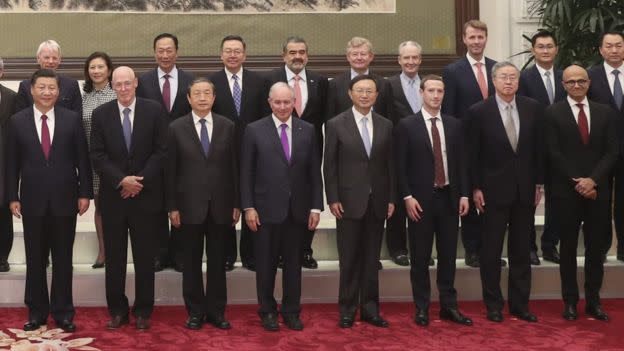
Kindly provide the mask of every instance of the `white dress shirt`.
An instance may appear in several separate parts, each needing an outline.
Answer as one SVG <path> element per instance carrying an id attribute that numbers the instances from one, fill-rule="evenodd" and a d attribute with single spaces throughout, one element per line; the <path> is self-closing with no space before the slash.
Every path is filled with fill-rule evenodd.
<path id="1" fill-rule="evenodd" d="M 352 79 L 360 75 L 360 73 L 356 72 L 353 68 L 350 69 L 351 75 L 351 79 Z M 367 75 L 369 74 L 369 69 L 368 69 L 363 73 L 361 74 Z"/>
<path id="2" fill-rule="evenodd" d="M 171 110 L 174 104 L 178 89 L 178 70 L 175 64 L 170 73 L 166 73 L 158 66 L 157 70 L 161 95 L 162 93 L 165 80 L 164 76 L 167 74 L 169 75 L 170 93 L 170 103 L 169 110 Z"/>
<path id="3" fill-rule="evenodd" d="M 352 112 L 354 116 L 357 128 L 359 133 L 360 133 L 360 137 L 362 137 L 361 126 L 361 120 L 365 117 L 369 118 L 368 119 L 366 125 L 368 132 L 371 144 L 371 149 L 372 151 L 373 139 L 373 131 L 372 114 L 372 110 L 370 111 L 365 115 L 363 115 L 354 108 L 356 107 L 352 107 Z"/>
<path id="4" fill-rule="evenodd" d="M 618 74 L 618 78 L 620 82 L 621 88 L 622 86 L 624 90 L 624 65 L 621 65 L 617 68 L 611 66 L 605 61 L 603 65 L 604 65 L 605 72 L 607 77 L 609 87 L 613 96 L 614 92 L 614 89 L 615 77 L 612 72 L 613 70 L 617 70 L 621 73 Z"/>
<path id="5" fill-rule="evenodd" d="M 539 64 L 534 64 L 537 69 L 543 82 L 545 88 L 547 85 L 547 80 L 550 80 L 551 85 L 553 89 L 553 94 L 556 94 L 555 87 L 555 75 L 553 66 L 549 69 L 542 68 Z M 546 75 L 544 74 L 549 71 L 550 76 L 548 79 Z M 555 96 L 552 97 L 555 98 Z"/>
<path id="6" fill-rule="evenodd" d="M 588 130 L 588 134 L 591 130 L 591 122 L 590 111 L 587 97 L 585 97 L 581 102 L 583 105 L 583 109 L 587 118 Z M 578 125 L 578 117 L 580 110 L 580 108 L 576 105 L 579 103 L 568 96 L 567 100 L 571 107 L 576 122 Z"/>
<path id="7" fill-rule="evenodd" d="M 131 131 L 133 130 L 134 122 L 134 116 L 136 101 L 136 97 L 129 106 L 124 106 L 117 102 L 120 114 L 120 120 L 123 127 L 123 122 L 124 116 L 123 112 L 125 108 L 129 108 L 130 112 L 129 116 L 131 127 Z"/>
<path id="8" fill-rule="evenodd" d="M 304 69 L 298 74 L 301 79 L 300 79 L 298 84 L 301 92 L 301 110 L 304 111 L 308 100 L 307 79 L 306 74 L 306 70 Z M 296 82 L 295 77 L 295 73 L 290 70 L 286 65 L 285 68 L 286 76 L 288 84 L 293 88 Z"/>
<path id="9" fill-rule="evenodd" d="M 474 65 L 478 62 L 482 63 L 481 70 L 485 78 L 486 87 L 489 87 L 489 85 L 487 73 L 487 69 L 485 60 L 485 56 L 481 56 L 483 57 L 478 61 L 476 60 L 471 56 L 467 53 L 466 56 L 469 62 L 476 80 L 478 83 L 478 74 L 477 67 Z"/>
<path id="10" fill-rule="evenodd" d="M 55 123 L 55 112 L 53 108 L 44 114 L 48 117 L 47 118 L 46 123 L 48 127 L 50 140 L 50 145 L 52 145 L 54 133 Z M 42 120 L 41 118 L 43 114 L 33 105 L 34 114 L 34 118 L 36 129 L 40 143 L 41 143 L 42 124 Z"/>
<path id="11" fill-rule="evenodd" d="M 213 123 L 212 113 L 210 112 L 203 118 L 207 121 L 205 123 L 207 130 L 208 136 L 210 141 L 212 141 Z M 198 136 L 199 140 L 201 140 L 201 126 L 200 119 L 203 119 L 197 115 L 194 111 L 192 111 L 192 115 L 195 129 Z"/>
<path id="12" fill-rule="evenodd" d="M 235 73 L 237 76 L 238 84 L 240 88 L 242 94 L 243 84 L 243 70 L 242 65 L 238 72 L 232 73 L 226 67 L 225 71 L 228 82 L 230 88 L 230 92 L 233 94 L 234 79 L 232 78 Z"/>

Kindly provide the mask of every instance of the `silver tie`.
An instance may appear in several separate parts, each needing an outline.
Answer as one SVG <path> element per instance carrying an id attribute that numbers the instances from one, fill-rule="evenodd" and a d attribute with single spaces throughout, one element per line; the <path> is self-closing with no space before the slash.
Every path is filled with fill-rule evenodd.
<path id="1" fill-rule="evenodd" d="M 550 77 L 550 71 L 546 71 L 544 74 L 546 77 L 546 81 L 545 85 L 548 96 L 548 98 L 551 105 L 554 101 L 554 91 Z"/>
<path id="2" fill-rule="evenodd" d="M 504 120 L 504 127 L 510 143 L 512 148 L 516 153 L 517 149 L 517 133 L 512 113 L 513 107 L 512 105 L 507 105 L 506 110 L 506 117 Z"/>

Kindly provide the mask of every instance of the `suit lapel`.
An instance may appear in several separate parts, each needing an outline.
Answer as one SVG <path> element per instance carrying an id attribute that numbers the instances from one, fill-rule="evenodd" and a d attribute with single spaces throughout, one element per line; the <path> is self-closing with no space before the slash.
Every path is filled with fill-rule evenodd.
<path id="1" fill-rule="evenodd" d="M 269 142 L 276 151 L 280 156 L 280 157 L 284 163 L 288 164 L 284 151 L 282 147 L 280 137 L 275 126 L 274 122 L 271 116 L 266 119 L 266 123 L 264 123 L 264 128 L 266 137 Z M 291 160 L 292 158 L 292 150 L 291 152 Z M 295 142 L 293 141 L 290 143 L 292 144 Z M 294 126 L 294 122 L 292 125 Z"/>
<path id="2" fill-rule="evenodd" d="M 416 131 L 422 139 L 426 141 L 426 143 L 427 147 L 431 154 L 432 156 L 433 154 L 433 150 L 432 145 L 427 128 L 425 123 L 424 118 L 421 112 L 420 111 L 417 115 L 416 122 L 416 127 L 417 125 Z"/>
<path id="3" fill-rule="evenodd" d="M 298 161 L 298 155 L 302 148 L 302 129 L 298 119 L 294 116 L 292 119 L 292 128 L 291 139 L 292 137 L 291 143 L 292 147 L 290 151 L 291 151 L 290 165 L 292 166 L 297 159 Z"/>
<path id="4" fill-rule="evenodd" d="M 242 73 L 243 81 L 245 81 L 241 87 L 241 98 L 240 115 L 243 115 L 243 112 L 247 103 L 248 94 L 247 93 L 250 89 L 250 84 L 249 73 L 244 69 L 243 68 Z"/>
<path id="5" fill-rule="evenodd" d="M 410 104 L 409 103 L 405 94 L 405 92 L 402 85 L 400 76 L 394 76 L 397 78 L 390 78 L 390 82 L 392 90 L 398 92 L 397 97 L 398 95 L 399 101 L 400 103 L 408 108 L 408 110 L 414 113 L 419 112 L 417 111 L 413 111 Z"/>
<path id="6" fill-rule="evenodd" d="M 548 97 L 548 95 L 544 82 L 536 66 L 534 66 L 531 70 L 530 72 L 532 76 L 533 81 L 537 84 L 537 86 L 540 91 L 540 96 L 543 96 Z M 550 104 L 547 97 L 547 99 L 544 101 L 549 103 L 546 104 L 548 105 Z M 555 94 L 554 99 L 556 99 L 556 92 L 554 92 Z"/>
<path id="7" fill-rule="evenodd" d="M 491 123 L 494 129 L 496 129 L 495 134 L 497 135 L 501 135 L 504 140 L 506 141 L 506 145 L 511 153 L 515 153 L 512 147 L 506 132 L 502 118 L 496 99 L 493 96 L 487 103 L 488 108 L 491 112 L 487 115 L 496 120 Z M 518 105 L 516 100 L 516 107 L 518 110 Z M 518 140 L 519 145 L 519 133 L 517 136 Z M 519 116 L 521 114 L 518 112 Z"/>
<path id="8" fill-rule="evenodd" d="M 302 118 L 304 117 L 309 110 L 309 108 L 313 105 L 317 98 L 318 82 L 315 78 L 311 76 L 309 72 L 306 69 L 306 83 L 307 87 L 308 99 L 305 107 L 302 113 Z"/>
<path id="9" fill-rule="evenodd" d="M 197 134 L 192 114 L 189 114 L 185 119 L 184 124 L 187 136 L 192 140 L 196 147 L 196 149 L 204 158 L 208 157 L 204 154 L 202 145 L 198 135 Z M 213 137 L 214 135 L 215 127 L 213 118 Z M 209 148 L 209 157 L 211 148 Z M 212 139 L 211 142 L 212 144 Z"/>
<path id="10" fill-rule="evenodd" d="M 468 79 L 469 79 L 473 86 L 474 87 L 472 88 L 477 90 L 479 95 L 481 95 L 481 91 L 477 80 L 475 76 L 474 71 L 470 63 L 466 57 L 462 58 L 462 62 L 461 69 L 464 70 L 464 76 L 469 77 Z M 488 90 L 491 85 L 492 84 L 488 84 Z M 487 76 L 486 79 L 488 79 Z"/>
<path id="11" fill-rule="evenodd" d="M 356 123 L 355 118 L 352 111 L 348 109 L 348 113 L 345 117 L 345 127 L 348 131 L 348 135 L 352 136 L 354 143 L 358 145 L 363 157 L 367 159 L 369 158 L 366 152 L 362 138 L 359 130 L 359 126 Z M 371 156 L 373 151 L 373 147 L 371 145 Z M 375 136 L 373 134 L 373 144 L 375 140 Z M 373 124 L 373 128 L 375 128 L 375 124 Z"/>
<path id="12" fill-rule="evenodd" d="M 30 135 L 32 135 L 34 145 L 36 145 L 42 160 L 45 160 L 45 156 L 43 152 L 43 151 L 36 127 L 34 117 L 34 112 L 32 106 L 29 106 L 28 119 L 27 123 L 28 127 L 30 130 Z"/>

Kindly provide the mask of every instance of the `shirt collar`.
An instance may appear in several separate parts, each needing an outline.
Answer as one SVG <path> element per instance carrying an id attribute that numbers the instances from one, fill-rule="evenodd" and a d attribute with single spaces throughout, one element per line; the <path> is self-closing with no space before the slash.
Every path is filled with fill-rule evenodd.
<path id="1" fill-rule="evenodd" d="M 136 101 L 136 97 L 135 97 L 132 102 L 129 106 L 123 106 L 117 99 L 117 104 L 121 115 L 123 116 L 123 111 L 125 108 L 129 108 L 131 111 L 131 113 L 134 113 L 135 109 Z"/>
<path id="2" fill-rule="evenodd" d="M 624 73 L 624 66 L 622 65 L 621 65 L 617 68 L 613 67 L 606 62 L 605 60 L 603 64 L 604 65 L 605 71 L 607 74 L 607 75 L 611 74 L 613 70 L 618 70 L 621 74 Z"/>
<path id="3" fill-rule="evenodd" d="M 159 79 L 163 79 L 163 78 L 167 73 L 171 79 L 177 79 L 178 73 L 177 67 L 174 64 L 174 66 L 170 72 L 168 73 L 164 72 L 159 66 L 157 69 Z"/>
<path id="4" fill-rule="evenodd" d="M 402 79 L 405 83 L 409 83 L 412 80 L 414 80 L 414 83 L 419 90 L 420 87 L 420 82 L 421 80 L 419 75 L 417 73 L 416 76 L 413 78 L 408 77 L 403 71 L 400 75 L 401 81 Z"/>
<path id="5" fill-rule="evenodd" d="M 290 116 L 286 122 L 284 122 L 280 121 L 274 114 L 272 114 L 272 118 L 275 125 L 277 129 L 278 129 L 282 128 L 280 126 L 284 123 L 286 123 L 291 130 L 292 130 L 292 116 Z"/>
<path id="6" fill-rule="evenodd" d="M 290 70 L 285 64 L 285 69 L 287 81 L 289 82 L 294 78 L 295 74 L 292 70 Z M 304 69 L 298 74 L 302 81 L 305 82 L 307 81 L 306 76 L 306 70 Z"/>
<path id="7" fill-rule="evenodd" d="M 208 124 L 212 124 L 213 118 L 212 120 L 212 115 L 211 110 L 204 118 Z M 201 117 L 200 117 L 193 111 L 192 110 L 192 115 L 194 124 L 198 124 Z"/>
<path id="8" fill-rule="evenodd" d="M 567 98 L 567 100 L 571 107 L 572 106 L 577 106 L 578 102 L 577 101 L 573 99 L 568 95 Z M 583 100 L 579 103 L 581 103 L 585 106 L 588 106 L 588 100 L 586 96 L 585 96 Z"/>
<path id="9" fill-rule="evenodd" d="M 55 118 L 55 114 L 54 107 L 47 112 L 44 114 L 47 116 L 48 120 L 53 122 Z M 43 113 L 40 111 L 33 105 L 34 115 L 36 121 L 37 119 L 37 121 L 41 120 Z"/>
<path id="10" fill-rule="evenodd" d="M 546 69 L 542 67 L 538 64 L 535 64 L 535 66 L 540 74 L 540 76 L 544 76 L 545 72 L 550 72 L 550 77 L 553 77 L 554 79 L 554 66 L 549 69 Z"/>
<path id="11" fill-rule="evenodd" d="M 363 115 L 358 111 L 356 110 L 354 106 L 352 107 L 352 111 L 356 120 L 358 123 L 360 122 L 362 118 L 367 117 L 371 122 L 372 120 L 372 110 L 368 110 L 370 111 L 365 115 Z"/>
<path id="12" fill-rule="evenodd" d="M 232 80 L 233 75 L 236 74 L 239 80 L 242 78 L 242 72 L 243 70 L 242 65 L 241 67 L 239 70 L 239 71 L 233 73 L 228 70 L 227 67 L 225 70 L 224 68 L 227 77 L 229 82 L 231 80 Z"/>
<path id="13" fill-rule="evenodd" d="M 423 116 L 423 117 L 425 120 L 429 120 L 435 117 L 436 119 L 437 117 L 440 122 L 442 120 L 441 117 L 440 111 L 438 111 L 437 115 L 434 116 L 429 113 L 424 107 L 422 110 L 421 108 L 421 112 Z"/>
<path id="14" fill-rule="evenodd" d="M 353 68 L 350 69 L 351 79 L 352 79 L 360 75 L 360 73 L 356 72 Z M 368 69 L 363 73 L 361 74 L 364 74 L 368 75 L 370 71 L 370 69 Z"/>
<path id="15" fill-rule="evenodd" d="M 516 103 L 515 100 L 515 95 L 514 98 L 511 102 L 507 102 L 502 99 L 498 94 L 495 94 L 495 98 L 499 109 L 503 110 L 507 108 L 507 106 L 512 106 L 510 107 L 515 108 Z"/>
<path id="16" fill-rule="evenodd" d="M 478 62 L 482 63 L 483 67 L 487 66 L 486 65 L 485 58 L 485 56 L 481 56 L 483 57 L 478 61 L 473 58 L 469 53 L 466 53 L 466 57 L 468 60 L 471 66 L 473 66 Z"/>

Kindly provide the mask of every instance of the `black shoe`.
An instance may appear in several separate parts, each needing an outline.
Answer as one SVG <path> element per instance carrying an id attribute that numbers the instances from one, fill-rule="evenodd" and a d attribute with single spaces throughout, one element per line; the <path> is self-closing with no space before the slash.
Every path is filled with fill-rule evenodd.
<path id="1" fill-rule="evenodd" d="M 233 270 L 234 268 L 234 263 L 231 261 L 226 261 L 224 265 L 224 268 L 226 272 L 229 272 Z"/>
<path id="2" fill-rule="evenodd" d="M 578 316 L 577 311 L 576 304 L 565 304 L 564 310 L 562 314 L 562 317 L 567 320 L 572 321 L 572 320 L 576 320 Z"/>
<path id="3" fill-rule="evenodd" d="M 98 262 L 100 261 L 96 261 L 91 267 L 93 269 L 99 269 L 104 267 L 105 266 L 105 262 L 104 261 Z"/>
<path id="4" fill-rule="evenodd" d="M 600 305 L 596 305 L 594 306 L 590 305 L 586 305 L 585 309 L 585 313 L 593 317 L 598 320 L 603 321 L 609 321 L 609 317 L 608 316 L 602 309 Z"/>
<path id="5" fill-rule="evenodd" d="M 378 315 L 374 315 L 372 316 L 363 316 L 362 315 L 361 320 L 374 326 L 379 327 L 385 328 L 389 327 L 389 323 L 380 316 Z"/>
<path id="6" fill-rule="evenodd" d="M 429 325 L 429 319 L 428 310 L 426 309 L 421 309 L 417 308 L 416 314 L 414 320 L 417 325 L 421 326 L 425 326 Z"/>
<path id="7" fill-rule="evenodd" d="M 283 257 L 282 259 L 281 255 L 278 260 L 277 268 L 279 269 L 283 269 L 284 267 Z"/>
<path id="8" fill-rule="evenodd" d="M 480 267 L 479 256 L 477 253 L 474 253 L 466 252 L 465 260 L 465 264 L 470 267 L 476 268 Z"/>
<path id="9" fill-rule="evenodd" d="M 4 259 L 0 260 L 0 272 L 9 272 L 10 270 L 10 265 L 7 260 L 8 259 Z"/>
<path id="10" fill-rule="evenodd" d="M 206 317 L 206 323 L 210 324 L 219 329 L 226 330 L 227 330 L 231 329 L 231 325 L 230 322 L 225 319 L 223 315 L 219 314 L 212 317 Z"/>
<path id="11" fill-rule="evenodd" d="M 318 265 L 317 261 L 313 258 L 312 254 L 304 254 L 303 259 L 302 266 L 303 268 L 312 269 L 317 269 L 318 267 Z"/>
<path id="12" fill-rule="evenodd" d="M 43 325 L 45 325 L 45 323 L 41 321 L 37 320 L 29 320 L 28 322 L 24 324 L 23 329 L 25 331 L 34 331 L 38 329 Z"/>
<path id="13" fill-rule="evenodd" d="M 175 263 L 174 266 L 173 265 L 175 271 L 178 272 L 182 273 L 184 270 L 184 264 L 182 263 Z"/>
<path id="14" fill-rule="evenodd" d="M 155 258 L 154 261 L 153 265 L 154 267 L 154 272 L 159 272 L 164 270 L 164 265 L 159 258 Z"/>
<path id="15" fill-rule="evenodd" d="M 140 331 L 145 331 L 149 329 L 150 327 L 150 323 L 149 318 L 143 317 L 137 317 L 136 322 L 136 329 Z"/>
<path id="16" fill-rule="evenodd" d="M 57 321 L 56 324 L 56 325 L 64 331 L 67 332 L 75 332 L 76 328 L 75 324 L 70 320 L 65 320 L 61 321 Z"/>
<path id="17" fill-rule="evenodd" d="M 522 312 L 516 311 L 512 311 L 511 314 L 519 319 L 529 322 L 531 322 L 533 323 L 538 321 L 536 316 L 530 312 L 528 311 L 520 311 Z"/>
<path id="18" fill-rule="evenodd" d="M 287 315 L 283 315 L 283 318 L 284 322 L 289 329 L 297 331 L 303 330 L 304 326 L 298 315 L 294 314 L 289 314 Z"/>
<path id="19" fill-rule="evenodd" d="M 506 260 L 501 258 L 500 261 L 500 265 L 501 267 L 505 267 L 507 266 L 507 262 Z"/>
<path id="20" fill-rule="evenodd" d="M 254 272 L 256 271 L 255 264 L 254 262 L 245 262 L 241 265 L 245 268 L 249 270 Z"/>
<path id="21" fill-rule="evenodd" d="M 542 249 L 542 256 L 544 260 L 558 264 L 560 263 L 560 256 L 556 248 L 551 248 L 553 249 Z"/>
<path id="22" fill-rule="evenodd" d="M 492 310 L 488 311 L 486 316 L 488 320 L 492 321 L 493 322 L 499 323 L 503 321 L 503 316 L 501 312 L 502 311 L 495 310 Z"/>
<path id="23" fill-rule="evenodd" d="M 107 323 L 107 329 L 117 329 L 124 325 L 125 325 L 129 324 L 129 320 L 127 315 L 123 316 L 119 315 L 115 316 L 113 316 L 111 320 Z"/>
<path id="24" fill-rule="evenodd" d="M 342 328 L 350 328 L 353 326 L 354 322 L 354 318 L 351 316 L 341 316 L 339 322 L 339 327 Z"/>
<path id="25" fill-rule="evenodd" d="M 410 264 L 409 258 L 404 254 L 400 254 L 396 256 L 394 256 L 392 257 L 392 261 L 396 264 L 402 266 L 409 266 Z"/>
<path id="26" fill-rule="evenodd" d="M 277 319 L 277 315 L 273 313 L 268 313 L 261 316 L 261 323 L 263 328 L 267 331 L 278 331 L 279 327 Z"/>
<path id="27" fill-rule="evenodd" d="M 444 308 L 440 310 L 439 316 L 443 320 L 448 320 L 458 324 L 469 326 L 473 325 L 473 321 L 469 318 L 463 315 L 458 309 L 454 308 Z"/>
<path id="28" fill-rule="evenodd" d="M 378 261 L 377 269 L 380 270 L 384 269 L 383 268 L 383 266 L 381 262 L 382 261 Z"/>
<path id="29" fill-rule="evenodd" d="M 190 316 L 187 320 L 185 324 L 185 328 L 193 330 L 197 330 L 201 329 L 203 322 L 203 318 L 200 316 Z"/>
<path id="30" fill-rule="evenodd" d="M 536 251 L 531 251 L 530 254 L 530 264 L 535 266 L 539 266 L 541 263 Z"/>
<path id="31" fill-rule="evenodd" d="M 435 266 L 435 263 L 433 258 L 430 258 L 428 264 L 430 267 L 433 266 Z"/>

